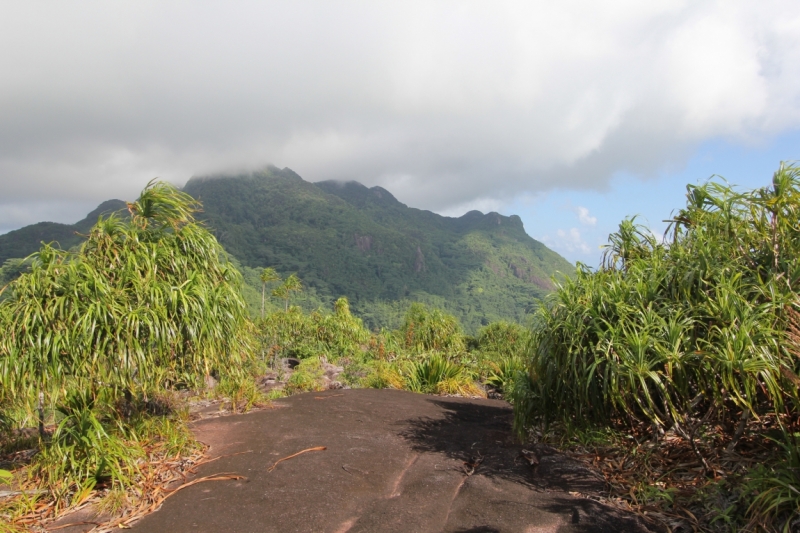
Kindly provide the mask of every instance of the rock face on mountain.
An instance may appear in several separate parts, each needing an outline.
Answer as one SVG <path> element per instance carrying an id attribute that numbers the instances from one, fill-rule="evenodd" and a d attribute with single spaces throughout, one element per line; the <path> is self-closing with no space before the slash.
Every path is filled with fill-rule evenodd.
<path id="1" fill-rule="evenodd" d="M 456 219 L 406 206 L 381 186 L 369 188 L 357 182 L 307 182 L 288 168 L 269 167 L 249 174 L 193 177 L 183 189 L 204 204 L 200 218 L 209 226 L 225 249 L 244 266 L 246 281 L 261 294 L 256 270 L 270 265 L 282 274 L 297 273 L 306 287 L 309 305 L 328 304 L 341 295 L 350 298 L 352 310 L 363 318 L 369 326 L 396 326 L 410 301 L 420 301 L 442 308 L 456 315 L 470 332 L 495 319 L 522 321 L 552 287 L 550 277 L 558 271 L 569 275 L 575 268 L 563 258 L 526 234 L 520 217 L 472 211 Z M 109 199 L 75 225 L 41 222 L 0 236 L 0 264 L 10 258 L 23 258 L 39 249 L 41 242 L 54 242 L 64 250 L 79 244 L 100 215 L 125 210 L 125 202 Z"/>
<path id="2" fill-rule="evenodd" d="M 319 295 L 350 297 L 352 308 L 374 326 L 381 322 L 378 309 L 390 302 L 417 300 L 443 307 L 453 313 L 471 330 L 496 319 L 521 320 L 552 287 L 550 277 L 557 271 L 569 274 L 575 269 L 566 260 L 526 234 L 520 217 L 473 211 L 455 219 L 406 206 L 381 186 L 369 188 L 357 182 L 307 182 L 288 168 L 271 167 L 247 175 L 194 177 L 186 185 L 184 190 L 203 203 L 205 219 L 227 251 L 251 268 L 273 266 L 281 273 L 295 272 Z"/>

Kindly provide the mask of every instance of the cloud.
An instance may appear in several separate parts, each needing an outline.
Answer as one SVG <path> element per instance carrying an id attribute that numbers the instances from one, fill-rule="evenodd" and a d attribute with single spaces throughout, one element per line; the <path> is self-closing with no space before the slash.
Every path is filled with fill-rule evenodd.
<path id="1" fill-rule="evenodd" d="M 475 210 L 485 213 L 494 212 L 499 212 L 504 206 L 503 202 L 496 199 L 486 198 L 479 198 L 472 201 L 463 203 L 440 211 L 439 212 L 442 216 L 458 217 L 467 212 Z"/>
<path id="2" fill-rule="evenodd" d="M 582 224 L 590 226 L 595 226 L 597 222 L 597 217 L 591 216 L 588 209 L 581 206 L 576 206 L 576 212 L 578 215 L 579 220 Z"/>
<path id="3" fill-rule="evenodd" d="M 554 238 L 547 235 L 543 236 L 541 240 L 544 244 L 556 251 L 569 255 L 581 254 L 585 256 L 592 252 L 590 246 L 584 241 L 580 232 L 577 228 L 571 228 L 567 230 L 558 229 Z"/>
<path id="4" fill-rule="evenodd" d="M 369 185 L 382 185 L 409 205 L 451 213 L 479 203 L 498 205 L 518 195 L 560 188 L 605 189 L 611 176 L 622 170 L 647 177 L 684 162 L 693 147 L 713 137 L 752 144 L 800 127 L 800 4 L 791 1 L 729 2 L 704 1 L 606 2 L 452 2 L 363 3 L 359 2 L 118 3 L 88 2 L 80 10 L 66 4 L 5 3 L 0 24 L 0 67 L 5 75 L 0 90 L 0 209 L 53 202 L 97 203 L 109 197 L 132 197 L 154 175 L 181 183 L 194 174 L 273 164 L 291 167 L 308 180 L 355 179 Z"/>

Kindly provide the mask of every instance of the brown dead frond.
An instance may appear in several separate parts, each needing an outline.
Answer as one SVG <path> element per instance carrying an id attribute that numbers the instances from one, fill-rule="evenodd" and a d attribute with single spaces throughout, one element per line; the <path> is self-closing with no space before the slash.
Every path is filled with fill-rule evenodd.
<path id="1" fill-rule="evenodd" d="M 328 448 L 324 446 L 317 446 L 319 447 L 314 447 L 302 450 L 296 453 L 286 457 L 280 459 L 273 464 L 268 470 L 268 472 L 272 472 L 276 468 L 278 464 L 282 462 L 293 458 L 305 453 L 315 451 L 323 451 Z"/>

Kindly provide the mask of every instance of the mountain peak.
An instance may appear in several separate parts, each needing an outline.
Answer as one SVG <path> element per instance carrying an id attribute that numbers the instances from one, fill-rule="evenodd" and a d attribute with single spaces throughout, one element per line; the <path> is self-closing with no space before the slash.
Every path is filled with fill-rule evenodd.
<path id="1" fill-rule="evenodd" d="M 92 211 L 83 219 L 75 223 L 73 226 L 78 233 L 88 233 L 91 228 L 98 220 L 100 216 L 107 216 L 113 213 L 120 213 L 127 214 L 127 205 L 124 201 L 116 199 L 103 201 L 97 208 Z"/>
<path id="2" fill-rule="evenodd" d="M 255 170 L 227 171 L 196 175 L 192 176 L 187 182 L 183 189 L 191 188 L 190 184 L 194 184 L 205 181 L 214 180 L 240 180 L 247 179 L 258 180 L 283 179 L 288 181 L 301 182 L 305 182 L 298 174 L 288 167 L 281 169 L 274 165 L 270 164 Z"/>
<path id="3" fill-rule="evenodd" d="M 387 190 L 381 187 L 376 186 L 369 188 L 357 181 L 349 181 L 327 180 L 313 183 L 319 188 L 327 193 L 341 198 L 349 203 L 358 207 L 363 207 L 368 204 L 376 204 L 386 206 L 392 205 L 406 207 L 400 202 Z"/>
<path id="4" fill-rule="evenodd" d="M 525 233 L 520 217 L 471 211 L 458 218 L 445 217 L 429 211 L 407 207 L 383 187 L 367 187 L 355 181 L 307 182 L 291 169 L 269 166 L 239 174 L 218 174 L 192 177 L 183 190 L 203 203 L 202 218 L 228 253 L 239 261 L 254 301 L 260 301 L 259 271 L 272 266 L 282 275 L 297 273 L 306 287 L 303 298 L 308 309 L 329 304 L 341 295 L 349 297 L 354 311 L 371 327 L 398 327 L 399 310 L 415 300 L 453 312 L 470 332 L 498 319 L 522 322 L 552 288 L 548 280 L 556 272 L 572 273 L 573 265 Z M 124 201 L 112 200 L 102 204 L 76 225 L 41 223 L 0 236 L 0 259 L 26 256 L 39 249 L 40 242 L 57 241 L 63 249 L 79 244 L 99 216 L 126 208 Z"/>

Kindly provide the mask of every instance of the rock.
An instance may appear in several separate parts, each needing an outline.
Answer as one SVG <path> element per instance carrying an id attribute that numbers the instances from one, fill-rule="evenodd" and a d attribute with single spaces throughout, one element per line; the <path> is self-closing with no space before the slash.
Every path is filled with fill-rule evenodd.
<path id="1" fill-rule="evenodd" d="M 300 364 L 300 360 L 296 358 L 290 357 L 281 360 L 283 367 L 292 370 Z"/>
<path id="2" fill-rule="evenodd" d="M 278 372 L 268 372 L 262 376 L 258 380 L 258 384 L 262 391 L 267 392 L 277 389 L 282 389 L 285 383 L 285 382 L 278 379 Z"/>
<path id="3" fill-rule="evenodd" d="M 539 465 L 539 459 L 538 455 L 534 452 L 526 449 L 522 449 L 519 454 L 531 465 L 529 466 L 535 467 Z"/>
<path id="4" fill-rule="evenodd" d="M 324 374 L 329 380 L 333 381 L 344 371 L 343 367 L 337 366 L 326 362 L 322 362 L 322 367 Z"/>

